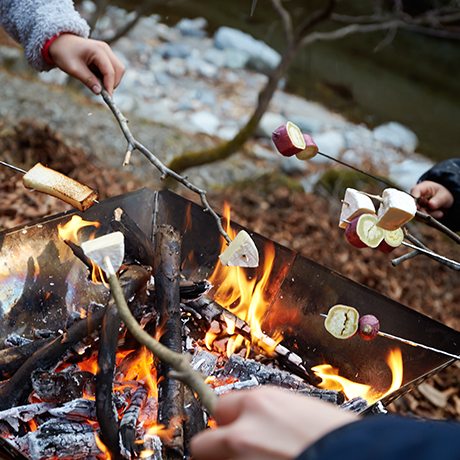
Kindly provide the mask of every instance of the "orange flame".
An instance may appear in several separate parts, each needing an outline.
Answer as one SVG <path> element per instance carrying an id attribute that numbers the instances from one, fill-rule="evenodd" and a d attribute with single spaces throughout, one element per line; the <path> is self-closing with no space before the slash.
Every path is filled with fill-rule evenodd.
<path id="1" fill-rule="evenodd" d="M 92 226 L 99 228 L 101 223 L 94 221 L 96 222 L 84 221 L 80 216 L 74 215 L 65 225 L 58 224 L 58 234 L 61 239 L 70 241 L 76 244 L 80 244 L 80 240 L 78 236 L 78 233 L 80 229 L 85 227 Z M 95 234 L 93 234 L 89 239 L 93 239 Z"/>
<path id="2" fill-rule="evenodd" d="M 264 295 L 273 267 L 275 256 L 275 250 L 273 242 L 265 246 L 264 257 L 264 266 L 257 269 L 255 275 L 251 276 L 253 272 L 239 267 L 226 267 L 219 263 L 209 279 L 210 283 L 216 287 L 213 297 L 220 305 L 230 310 L 237 316 L 251 325 L 251 333 L 253 341 L 271 353 L 276 345 L 282 340 L 282 335 L 278 336 L 272 346 L 267 347 L 260 339 L 263 335 L 261 328 L 261 323 L 269 305 L 269 300 Z M 225 202 L 223 217 L 225 230 L 232 240 L 238 233 L 230 226 L 230 207 Z M 244 340 L 241 336 L 234 336 L 228 341 L 227 353 L 228 357 L 241 346 Z M 227 320 L 227 331 L 230 335 L 234 333 L 235 326 L 231 320 Z M 213 337 L 209 336 L 207 340 L 207 346 L 209 347 Z M 222 246 L 222 252 L 225 248 L 225 241 Z"/>
<path id="3" fill-rule="evenodd" d="M 352 399 L 356 397 L 360 396 L 367 400 L 370 405 L 401 387 L 403 377 L 403 365 L 401 352 L 398 348 L 390 351 L 387 361 L 392 373 L 392 383 L 389 389 L 384 393 L 375 392 L 371 386 L 354 382 L 338 375 L 338 369 L 333 368 L 330 364 L 319 365 L 312 368 L 316 375 L 322 378 L 322 382 L 317 386 L 321 388 L 342 391 L 348 399 Z"/>
<path id="4" fill-rule="evenodd" d="M 105 460 L 110 460 L 113 458 L 112 457 L 109 451 L 105 445 L 101 440 L 95 431 L 95 439 L 97 447 L 99 448 L 104 455 L 99 456 Z"/>

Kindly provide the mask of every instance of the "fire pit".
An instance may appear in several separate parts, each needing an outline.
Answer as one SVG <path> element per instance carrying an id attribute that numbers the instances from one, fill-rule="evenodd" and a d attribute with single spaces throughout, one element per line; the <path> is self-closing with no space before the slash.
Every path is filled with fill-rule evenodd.
<path id="1" fill-rule="evenodd" d="M 454 361 L 446 356 L 380 337 L 368 343 L 356 337 L 345 341 L 336 339 L 325 330 L 323 314 L 336 304 L 352 305 L 362 314 L 372 314 L 378 317 L 383 331 L 452 353 L 458 352 L 460 333 L 449 328 L 259 235 L 249 231 L 259 249 L 260 265 L 255 270 L 221 266 L 217 258 L 222 251 L 223 240 L 212 217 L 202 211 L 201 207 L 169 191 L 156 191 L 145 189 L 103 201 L 83 213 L 66 213 L 50 217 L 21 228 L 0 233 L 2 264 L 0 339 L 4 348 L 11 345 L 11 334 L 31 338 L 40 336 L 40 331 L 62 333 L 85 310 L 83 316 L 90 313 L 89 305 L 106 305 L 109 291 L 102 283 L 93 283 L 88 277 L 88 268 L 72 251 L 59 235 L 58 227 L 70 221 L 73 216 L 81 216 L 88 225 L 80 229 L 84 241 L 93 232 L 97 237 L 113 231 L 112 223 L 115 209 L 121 208 L 150 241 L 156 229 L 165 223 L 181 233 L 181 270 L 183 277 L 189 281 L 209 280 L 213 286 L 206 297 L 209 305 L 215 300 L 221 318 L 231 318 L 230 312 L 246 322 L 240 327 L 242 332 L 249 326 L 253 335 L 281 340 L 280 348 L 274 352 L 283 367 L 327 390 L 340 390 L 350 399 L 363 395 L 370 404 L 361 413 L 377 411 Z M 83 455 L 64 453 L 61 457 L 84 458 L 102 452 L 104 447 L 96 443 L 94 449 Z M 3 361 L 0 348 L 0 368 L 3 381 L 13 373 Z M 203 319 L 206 315 L 192 303 L 184 309 Z M 225 347 L 237 349 L 242 340 L 225 340 Z M 232 222 L 227 232 L 238 232 L 242 227 Z M 205 337 L 210 347 L 213 339 L 219 340 L 220 331 L 212 337 Z M 12 437 L 7 428 L 0 426 L 0 435 Z M 38 460 L 42 454 L 31 452 L 31 457 Z M 202 420 L 192 431 L 205 427 Z M 155 449 L 151 446 L 152 454 L 149 458 L 156 458 Z M 22 430 L 18 421 L 16 431 Z M 165 458 L 179 458 L 168 454 Z"/>

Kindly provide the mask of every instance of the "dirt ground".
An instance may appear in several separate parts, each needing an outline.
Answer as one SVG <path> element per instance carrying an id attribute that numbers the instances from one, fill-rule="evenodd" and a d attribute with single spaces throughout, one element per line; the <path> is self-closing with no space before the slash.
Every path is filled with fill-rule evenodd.
<path id="1" fill-rule="evenodd" d="M 339 200 L 321 193 L 309 194 L 297 192 L 278 182 L 268 180 L 254 183 L 249 187 L 228 189 L 224 192 L 209 194 L 209 201 L 216 211 L 220 212 L 225 200 L 231 205 L 233 220 L 300 253 L 305 256 L 455 329 L 460 330 L 460 291 L 459 274 L 423 256 L 419 256 L 396 267 L 391 266 L 391 260 L 407 252 L 405 248 L 397 248 L 390 256 L 371 249 L 356 249 L 347 242 L 343 232 L 337 225 L 340 204 Z M 134 175 L 109 167 L 102 170 L 87 160 L 84 153 L 69 146 L 46 126 L 41 126 L 30 122 L 6 129 L 0 123 L 0 148 L 2 159 L 27 170 L 39 161 L 98 190 L 101 199 L 135 190 L 145 185 Z M 427 381 L 414 391 L 398 400 L 390 406 L 390 411 L 440 418 L 460 418 L 460 366 L 456 363 Z M 69 205 L 49 196 L 29 191 L 22 186 L 22 175 L 5 167 L 0 167 L 0 230 L 22 225 L 42 217 L 70 209 Z M 422 224 L 411 225 L 411 232 L 435 252 L 460 262 L 460 248 L 437 231 Z"/>

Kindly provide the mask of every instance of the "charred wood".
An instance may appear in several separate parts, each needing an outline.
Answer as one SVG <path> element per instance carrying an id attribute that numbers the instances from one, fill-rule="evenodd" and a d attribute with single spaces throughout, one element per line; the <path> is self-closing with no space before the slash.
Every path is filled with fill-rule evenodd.
<path id="1" fill-rule="evenodd" d="M 110 452 L 110 456 L 116 460 L 121 460 L 123 457 L 121 453 L 118 432 L 118 415 L 113 397 L 114 393 L 114 379 L 116 363 L 116 357 L 119 333 L 121 325 L 121 321 L 115 301 L 108 304 L 103 321 L 100 336 L 98 354 L 98 369 L 96 377 L 96 412 L 101 431 L 101 435 L 102 441 Z M 126 301 L 132 296 L 126 291 L 124 291 Z"/>
<path id="2" fill-rule="evenodd" d="M 4 386 L 0 388 L 0 410 L 4 410 L 25 403 L 32 389 L 30 376 L 35 369 L 40 369 L 48 371 L 54 368 L 59 362 L 66 352 L 77 344 L 99 327 L 105 314 L 105 309 L 101 308 L 84 319 L 73 325 L 65 332 L 50 342 L 27 359 L 23 364 Z M 140 287 L 146 283 L 149 277 L 148 272 L 140 267 L 136 267 L 127 270 L 120 278 L 126 297 L 130 298 Z"/>
<path id="3" fill-rule="evenodd" d="M 5 459 L 25 460 L 29 460 L 28 458 L 21 453 L 18 449 L 5 439 L 1 436 L 0 437 L 0 458 Z"/>
<path id="4" fill-rule="evenodd" d="M 302 358 L 279 343 L 277 346 L 275 341 L 263 333 L 258 334 L 253 338 L 250 324 L 235 315 L 204 294 L 198 299 L 187 304 L 187 308 L 195 309 L 209 328 L 213 321 L 218 321 L 225 325 L 225 319 L 232 321 L 235 325 L 235 332 L 251 342 L 255 337 L 259 342 L 262 348 L 267 347 L 272 350 L 273 356 L 279 363 L 279 364 L 308 382 L 311 382 L 311 378 L 304 365 Z"/>
<path id="5" fill-rule="evenodd" d="M 90 258 L 87 257 L 84 253 L 80 246 L 73 242 L 65 239 L 64 242 L 72 251 L 74 255 L 84 263 L 91 273 L 93 269 L 94 265 Z"/>
<path id="6" fill-rule="evenodd" d="M 144 453 L 143 460 L 163 460 L 162 453 L 162 441 L 158 436 L 154 435 L 153 436 L 149 436 L 145 439 L 143 443 L 138 445 L 138 451 Z M 146 456 L 145 455 L 146 452 L 150 452 L 150 455 Z"/>
<path id="7" fill-rule="evenodd" d="M 205 350 L 202 350 L 194 356 L 191 361 L 191 366 L 196 370 L 202 373 L 206 377 L 212 375 L 216 367 L 218 359 L 215 355 Z"/>
<path id="8" fill-rule="evenodd" d="M 136 430 L 140 412 L 147 399 L 148 394 L 147 389 L 141 386 L 134 393 L 129 406 L 124 413 L 120 425 L 120 433 L 122 445 L 122 449 L 129 453 L 129 456 L 134 456 L 135 452 Z"/>
<path id="9" fill-rule="evenodd" d="M 46 413 L 51 409 L 55 408 L 57 404 L 48 403 L 39 403 L 29 404 L 22 406 L 12 408 L 0 412 L 0 420 L 5 422 L 16 432 L 19 430 L 21 422 L 28 422 L 37 416 Z"/>
<path id="10" fill-rule="evenodd" d="M 341 406 L 343 409 L 358 413 L 369 407 L 367 400 L 360 396 L 358 396 L 342 404 Z"/>
<path id="11" fill-rule="evenodd" d="M 159 342 L 175 352 L 182 353 L 182 328 L 179 291 L 180 285 L 180 234 L 171 227 L 163 225 L 157 228 L 155 236 L 155 261 L 154 265 L 155 291 L 155 303 L 156 309 L 160 316 L 160 326 L 163 333 Z M 182 421 L 184 416 L 184 385 L 181 381 L 169 378 L 168 374 L 174 369 L 168 363 L 160 362 L 158 366 L 158 376 L 159 380 L 158 391 L 158 423 L 168 427 L 174 424 L 176 428 L 171 440 L 163 443 L 163 459 L 168 460 L 182 459 L 184 455 L 184 442 Z"/>
<path id="12" fill-rule="evenodd" d="M 77 398 L 81 398 L 93 384 L 94 377 L 92 373 L 83 371 L 70 373 L 68 372 L 52 373 L 44 372 L 41 370 L 36 370 L 31 373 L 32 387 L 40 399 L 45 402 L 57 402 L 62 403 L 71 401 Z"/>
<path id="13" fill-rule="evenodd" d="M 32 460 L 38 460 L 54 458 L 81 459 L 92 455 L 97 456 L 103 454 L 97 445 L 93 426 L 89 423 L 77 422 L 66 422 L 61 419 L 51 419 L 40 426 L 38 430 L 29 433 L 21 439 L 22 445 L 29 451 L 27 452 Z"/>
<path id="14" fill-rule="evenodd" d="M 7 348 L 0 351 L 0 380 L 4 380 L 12 376 L 23 364 L 29 358 L 37 351 L 49 344 L 54 339 L 41 339 L 43 340 L 38 340 L 13 348 Z"/>
<path id="15" fill-rule="evenodd" d="M 184 388 L 184 406 L 185 416 L 183 424 L 184 434 L 184 453 L 186 458 L 191 458 L 190 446 L 190 442 L 193 436 L 194 436 L 200 432 L 205 430 L 206 426 L 205 414 L 201 404 L 195 396 L 193 391 L 186 385 Z"/>
<path id="16" fill-rule="evenodd" d="M 326 390 L 318 388 L 308 384 L 302 379 L 285 371 L 272 368 L 251 359 L 246 359 L 237 354 L 231 355 L 223 369 L 221 376 L 224 378 L 232 377 L 242 382 L 255 379 L 261 385 L 272 385 L 296 391 L 319 399 L 326 400 L 340 406 L 345 400 L 343 393 L 333 390 Z"/>
<path id="17" fill-rule="evenodd" d="M 54 417 L 59 418 L 64 418 L 69 420 L 82 421 L 97 421 L 95 401 L 83 398 L 78 398 L 63 404 L 61 406 L 49 409 L 48 413 Z"/>
<path id="18" fill-rule="evenodd" d="M 135 262 L 137 262 L 143 265 L 153 266 L 155 257 L 154 252 L 149 239 L 133 220 L 129 216 L 125 211 L 118 207 L 114 212 L 114 218 L 110 223 L 112 228 L 116 231 L 120 231 L 125 237 L 125 263 L 128 264 Z"/>

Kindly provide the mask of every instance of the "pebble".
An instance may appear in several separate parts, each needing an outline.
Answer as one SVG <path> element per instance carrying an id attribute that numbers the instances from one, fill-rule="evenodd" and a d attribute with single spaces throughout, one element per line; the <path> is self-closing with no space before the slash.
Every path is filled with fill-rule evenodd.
<path id="1" fill-rule="evenodd" d="M 172 28 L 162 23 L 158 15 L 140 19 L 131 31 L 112 45 L 114 51 L 124 63 L 127 69 L 123 79 L 114 94 L 114 100 L 124 114 L 178 129 L 184 133 L 201 133 L 227 140 L 232 138 L 245 124 L 254 110 L 259 92 L 267 81 L 266 73 L 276 67 L 282 57 L 264 43 L 240 31 L 226 27 L 219 28 L 211 38 L 207 32 L 207 21 L 203 18 L 183 19 Z M 256 135 L 261 140 L 266 140 L 274 156 L 278 155 L 270 140 L 272 131 L 289 120 L 298 125 L 302 131 L 311 135 L 323 153 L 359 167 L 365 158 L 381 165 L 389 172 L 389 178 L 408 191 L 433 163 L 426 158 L 416 154 L 418 138 L 410 129 L 395 122 L 386 123 L 371 130 L 365 126 L 352 123 L 316 103 L 283 91 L 281 84 L 259 124 Z M 110 36 L 132 15 L 119 8 L 111 6 L 95 31 L 98 37 Z M 227 160 L 224 167 L 236 169 L 226 174 L 225 182 L 254 177 L 256 167 L 238 162 L 238 166 Z M 23 69 L 24 60 L 16 51 L 0 47 L 0 62 L 14 69 Z M 308 174 L 308 167 L 300 161 L 280 158 L 277 166 L 288 174 Z M 58 70 L 38 75 L 45 82 L 60 85 L 66 85 L 69 77 Z M 58 125 L 63 122 L 59 118 L 69 116 L 58 106 L 49 103 L 44 113 Z M 78 7 L 85 18 L 94 10 L 94 3 L 85 0 Z M 201 180 L 206 183 L 205 176 L 215 181 L 214 167 L 204 166 Z M 94 95 L 84 88 L 83 92 L 99 104 L 104 104 L 100 97 Z M 317 154 L 312 163 L 325 164 L 331 161 Z M 313 177 L 302 181 L 306 190 L 311 189 Z M 9 113 L 5 103 L 0 115 Z M 263 161 L 273 168 L 272 159 Z M 166 156 L 171 157 L 174 152 L 167 152 Z M 260 175 L 266 170 L 259 167 Z"/>

